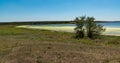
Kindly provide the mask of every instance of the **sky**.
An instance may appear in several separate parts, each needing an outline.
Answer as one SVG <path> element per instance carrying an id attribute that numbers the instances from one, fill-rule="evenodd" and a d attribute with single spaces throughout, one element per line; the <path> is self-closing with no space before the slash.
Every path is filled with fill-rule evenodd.
<path id="1" fill-rule="evenodd" d="M 76 18 L 74 17 L 85 16 L 91 16 L 96 18 L 96 20 L 109 21 L 117 21 L 119 20 L 120 22 L 120 0 L 0 0 L 0 22 L 5 22 L 22 21 L 59 21 L 64 20 L 64 21 L 69 20 L 73 20 Z"/>

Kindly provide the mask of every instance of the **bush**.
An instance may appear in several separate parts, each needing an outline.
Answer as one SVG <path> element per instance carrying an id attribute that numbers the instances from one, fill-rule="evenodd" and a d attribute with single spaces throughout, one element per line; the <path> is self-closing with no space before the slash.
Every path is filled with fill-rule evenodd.
<path id="1" fill-rule="evenodd" d="M 76 30 L 76 38 L 80 39 L 78 38 L 84 38 L 85 36 L 85 35 L 90 38 L 91 38 L 91 39 L 100 37 L 101 33 L 105 31 L 105 30 L 102 25 L 101 25 L 96 22 L 95 23 L 95 18 L 91 17 L 87 17 L 87 18 L 84 16 L 83 16 L 79 18 L 78 17 L 74 20 L 76 25 L 75 32 Z"/>

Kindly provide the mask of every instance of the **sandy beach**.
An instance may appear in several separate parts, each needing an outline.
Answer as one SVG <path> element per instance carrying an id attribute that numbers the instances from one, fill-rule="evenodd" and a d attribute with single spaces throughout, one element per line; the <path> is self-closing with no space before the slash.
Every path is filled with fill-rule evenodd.
<path id="1" fill-rule="evenodd" d="M 74 32 L 74 30 L 75 26 L 37 26 L 27 25 L 23 25 L 21 26 L 16 26 L 19 28 L 23 28 L 36 29 L 49 30 L 57 31 L 66 32 Z M 109 35 L 120 36 L 120 28 L 114 28 L 106 27 L 105 26 L 106 30 L 103 34 L 104 35 Z"/>

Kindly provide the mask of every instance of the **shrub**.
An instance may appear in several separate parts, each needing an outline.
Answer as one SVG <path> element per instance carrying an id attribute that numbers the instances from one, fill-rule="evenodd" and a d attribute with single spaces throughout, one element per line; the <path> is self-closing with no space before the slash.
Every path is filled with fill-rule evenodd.
<path id="1" fill-rule="evenodd" d="M 76 38 L 80 39 L 78 38 L 84 38 L 86 34 L 87 36 L 87 37 L 91 38 L 91 39 L 100 37 L 101 33 L 105 31 L 105 30 L 102 25 L 101 25 L 96 22 L 95 23 L 95 18 L 91 17 L 87 17 L 87 18 L 84 16 L 83 16 L 79 18 L 78 17 L 74 20 L 76 25 L 75 32 L 76 30 Z"/>

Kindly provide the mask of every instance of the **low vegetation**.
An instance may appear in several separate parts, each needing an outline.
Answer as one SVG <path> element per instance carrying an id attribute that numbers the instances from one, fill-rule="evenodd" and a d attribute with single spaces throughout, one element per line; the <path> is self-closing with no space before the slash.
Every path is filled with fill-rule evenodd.
<path id="1" fill-rule="evenodd" d="M 82 39 L 78 40 L 73 38 L 74 37 L 74 33 L 61 32 L 44 30 L 32 29 L 16 28 L 16 26 L 14 25 L 1 25 L 0 28 L 0 63 L 115 63 L 120 62 L 120 41 L 119 36 L 102 36 L 101 38 L 92 40 L 86 37 Z"/>

